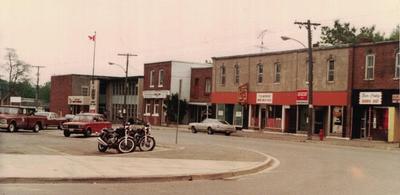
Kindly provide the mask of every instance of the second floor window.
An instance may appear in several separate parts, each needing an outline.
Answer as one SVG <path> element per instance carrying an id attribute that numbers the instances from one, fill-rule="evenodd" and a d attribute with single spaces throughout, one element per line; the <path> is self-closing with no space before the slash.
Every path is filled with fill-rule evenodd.
<path id="1" fill-rule="evenodd" d="M 225 84 L 226 70 L 224 65 L 223 64 L 220 68 L 220 84 L 224 85 Z"/>
<path id="2" fill-rule="evenodd" d="M 280 63 L 275 63 L 274 66 L 274 82 L 276 83 L 280 83 L 281 73 L 281 67 Z"/>
<path id="3" fill-rule="evenodd" d="M 164 75 L 164 70 L 162 69 L 160 70 L 159 71 L 159 76 L 158 87 L 163 87 Z"/>
<path id="4" fill-rule="evenodd" d="M 263 81 L 263 66 L 262 64 L 258 64 L 257 67 L 257 83 L 262 83 Z"/>
<path id="5" fill-rule="evenodd" d="M 155 81 L 154 83 L 155 76 L 154 78 L 155 74 L 154 76 L 155 72 L 156 71 L 152 70 L 151 69 L 149 79 L 150 83 L 150 87 L 154 87 L 154 86 Z"/>
<path id="6" fill-rule="evenodd" d="M 368 55 L 366 56 L 365 73 L 365 80 L 373 80 L 374 78 L 374 73 L 375 59 L 375 55 Z"/>
<path id="7" fill-rule="evenodd" d="M 211 79 L 210 78 L 206 78 L 205 81 L 205 94 L 207 95 L 211 93 Z"/>
<path id="8" fill-rule="evenodd" d="M 399 78 L 400 80 L 400 53 L 397 53 L 396 56 L 395 72 L 395 78 Z"/>
<path id="9" fill-rule="evenodd" d="M 335 61 L 332 59 L 328 61 L 327 74 L 327 81 L 334 81 L 334 73 Z"/>
<path id="10" fill-rule="evenodd" d="M 84 96 L 89 96 L 89 87 L 87 86 L 82 86 L 81 89 L 81 95 Z"/>
<path id="11" fill-rule="evenodd" d="M 235 84 L 239 84 L 239 80 L 240 78 L 239 74 L 240 74 L 239 66 L 237 63 L 234 68 L 235 68 L 234 80 Z"/>

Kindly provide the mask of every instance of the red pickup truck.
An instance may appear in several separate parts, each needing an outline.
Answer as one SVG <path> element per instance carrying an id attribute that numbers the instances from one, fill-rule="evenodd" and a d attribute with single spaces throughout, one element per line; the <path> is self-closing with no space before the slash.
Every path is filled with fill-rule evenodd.
<path id="1" fill-rule="evenodd" d="M 0 106 L 0 128 L 5 129 L 6 129 L 10 132 L 14 132 L 19 130 L 20 129 L 24 129 L 28 130 L 29 129 L 33 130 L 33 132 L 38 132 L 42 129 L 43 129 L 44 122 L 46 119 L 46 117 L 40 116 L 34 116 L 33 114 L 33 110 L 30 110 L 26 108 L 21 107 L 9 106 Z"/>

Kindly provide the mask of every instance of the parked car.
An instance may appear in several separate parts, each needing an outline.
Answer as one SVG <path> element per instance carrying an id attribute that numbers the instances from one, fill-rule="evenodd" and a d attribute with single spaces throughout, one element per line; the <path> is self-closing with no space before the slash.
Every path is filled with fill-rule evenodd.
<path id="1" fill-rule="evenodd" d="M 202 122 L 198 123 L 189 123 L 189 127 L 192 132 L 192 133 L 196 133 L 200 131 L 204 131 L 208 133 L 208 134 L 212 134 L 215 132 L 222 132 L 226 134 L 224 135 L 229 135 L 232 133 L 236 132 L 236 130 L 235 126 L 231 125 L 227 122 L 222 120 L 207 118 L 208 119 L 204 119 Z"/>
<path id="2" fill-rule="evenodd" d="M 110 121 L 105 120 L 103 115 L 102 114 L 92 113 L 84 113 L 76 115 L 75 115 L 73 119 L 69 122 L 67 122 L 63 123 L 62 127 L 63 131 L 65 137 L 69 137 L 72 134 L 82 134 L 86 137 L 88 137 L 92 135 L 92 134 L 96 134 L 96 135 L 100 134 L 102 129 L 105 128 L 111 128 L 112 125 Z"/>
<path id="3" fill-rule="evenodd" d="M 72 120 L 73 119 L 75 115 L 71 114 L 67 114 L 64 116 L 65 118 L 68 122 Z"/>
<path id="4" fill-rule="evenodd" d="M 67 119 L 63 117 L 59 117 L 56 113 L 52 112 L 36 112 L 35 115 L 38 116 L 44 116 L 46 117 L 46 121 L 45 119 L 43 127 L 46 129 L 51 126 L 56 127 L 59 129 L 61 129 L 63 123 L 67 121 Z"/>
<path id="5" fill-rule="evenodd" d="M 9 106 L 0 106 L 0 128 L 6 129 L 10 132 L 14 132 L 19 130 L 20 129 L 32 129 L 34 133 L 35 132 L 39 132 L 43 128 L 44 122 L 46 119 L 46 117 L 33 115 L 34 111 L 34 109 L 25 107 Z"/>

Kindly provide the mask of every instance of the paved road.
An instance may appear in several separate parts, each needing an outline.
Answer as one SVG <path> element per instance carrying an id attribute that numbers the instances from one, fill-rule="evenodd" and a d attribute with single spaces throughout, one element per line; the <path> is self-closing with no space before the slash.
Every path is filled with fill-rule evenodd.
<path id="1" fill-rule="evenodd" d="M 218 135 L 211 136 L 200 133 L 196 134 L 180 133 L 178 143 L 203 147 L 207 146 L 218 150 L 218 145 L 233 147 L 242 147 L 266 153 L 278 158 L 281 164 L 273 170 L 252 175 L 224 180 L 202 181 L 128 184 L 124 183 L 114 184 L 0 184 L 0 192 L 7 194 L 85 194 L 93 193 L 100 194 L 211 194 L 343 194 L 400 194 L 400 152 L 381 150 L 313 144 L 309 143 L 285 142 L 273 140 L 246 138 Z M 175 136 L 174 131 L 153 131 L 160 143 L 170 144 L 174 143 Z M 8 152 L 12 148 L 17 153 L 20 147 L 4 146 L 8 141 L 20 141 L 18 140 L 1 140 L 1 151 L 6 147 Z M 90 154 L 93 149 L 87 149 L 83 146 L 69 146 L 82 148 L 82 154 Z M 40 143 L 33 143 L 31 153 L 35 152 Z M 60 137 L 53 140 L 55 145 L 64 137 Z M 26 133 L 20 137 L 36 136 L 34 134 Z M 70 141 L 79 143 L 79 138 L 71 138 Z M 69 148 L 63 152 L 71 152 Z M 233 154 L 220 154 L 224 156 Z"/>

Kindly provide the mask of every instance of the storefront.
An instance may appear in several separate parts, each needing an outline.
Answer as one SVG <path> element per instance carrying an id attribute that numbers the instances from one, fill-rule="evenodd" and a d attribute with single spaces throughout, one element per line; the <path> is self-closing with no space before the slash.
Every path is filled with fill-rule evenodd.
<path id="1" fill-rule="evenodd" d="M 89 96 L 68 96 L 68 104 L 70 108 L 71 114 L 78 114 L 82 112 L 89 112 L 89 108 L 90 102 L 91 97 Z M 60 113 L 58 114 L 62 115 L 65 113 Z"/>
<path id="2" fill-rule="evenodd" d="M 399 130 L 400 128 L 399 121 L 399 117 L 398 90 L 367 91 L 369 90 L 358 90 L 354 92 L 353 105 L 354 105 L 353 124 L 353 128 L 352 137 L 356 138 L 374 140 L 379 140 L 391 142 L 400 140 L 400 134 Z"/>
<path id="3" fill-rule="evenodd" d="M 144 104 L 143 107 L 144 111 L 143 112 L 143 116 L 144 120 L 149 122 L 150 124 L 155 125 L 160 125 L 165 123 L 166 121 L 165 117 L 166 115 L 164 108 L 164 99 L 171 93 L 167 90 L 150 90 L 146 91 L 143 91 Z"/>

